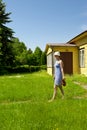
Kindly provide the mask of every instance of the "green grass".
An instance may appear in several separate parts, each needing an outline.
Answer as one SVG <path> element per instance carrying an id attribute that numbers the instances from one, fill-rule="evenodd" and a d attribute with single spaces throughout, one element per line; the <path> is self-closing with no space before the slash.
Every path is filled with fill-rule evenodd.
<path id="1" fill-rule="evenodd" d="M 63 101 L 61 98 L 61 94 L 59 90 L 58 93 L 57 97 L 55 101 L 50 103 L 47 101 L 52 97 L 53 89 L 53 78 L 50 76 L 44 71 L 41 71 L 43 72 L 39 72 L 30 74 L 24 74 L 18 75 L 0 76 L 0 130 L 86 130 L 87 128 L 87 97 L 86 99 L 87 90 L 83 89 L 79 84 L 75 84 L 74 82 L 80 82 L 82 86 L 82 84 L 87 84 L 87 77 L 80 75 L 66 76 L 67 85 L 64 89 L 65 93 L 65 98 Z"/>

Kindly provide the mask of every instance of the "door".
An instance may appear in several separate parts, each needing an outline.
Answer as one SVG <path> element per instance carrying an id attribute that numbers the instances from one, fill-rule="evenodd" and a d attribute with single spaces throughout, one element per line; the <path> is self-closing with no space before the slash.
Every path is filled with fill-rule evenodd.
<path id="1" fill-rule="evenodd" d="M 61 58 L 64 64 L 64 73 L 67 74 L 73 74 L 73 53 L 71 52 L 61 52 Z"/>

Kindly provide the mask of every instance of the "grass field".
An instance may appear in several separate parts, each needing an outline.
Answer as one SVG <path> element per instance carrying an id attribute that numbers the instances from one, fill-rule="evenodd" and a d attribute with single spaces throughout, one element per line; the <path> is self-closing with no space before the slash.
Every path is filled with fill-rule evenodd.
<path id="1" fill-rule="evenodd" d="M 60 91 L 58 91 L 58 93 L 57 97 L 54 101 L 49 103 L 48 100 L 52 97 L 53 89 L 53 78 L 46 73 L 45 71 L 29 74 L 24 74 L 18 75 L 20 74 L 14 75 L 4 76 L 0 76 L 0 130 L 86 130 L 87 128 L 87 90 L 82 87 L 83 85 L 87 84 L 87 77 L 80 75 L 66 76 L 67 85 L 64 89 L 65 93 L 65 99 L 62 100 Z"/>

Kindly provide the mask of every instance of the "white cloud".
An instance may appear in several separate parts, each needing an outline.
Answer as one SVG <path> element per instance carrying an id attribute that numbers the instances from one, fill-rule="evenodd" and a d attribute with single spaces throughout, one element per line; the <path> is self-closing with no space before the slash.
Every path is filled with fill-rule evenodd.
<path id="1" fill-rule="evenodd" d="M 87 30 L 87 24 L 86 26 L 85 24 L 81 26 L 82 31 L 83 31 Z"/>

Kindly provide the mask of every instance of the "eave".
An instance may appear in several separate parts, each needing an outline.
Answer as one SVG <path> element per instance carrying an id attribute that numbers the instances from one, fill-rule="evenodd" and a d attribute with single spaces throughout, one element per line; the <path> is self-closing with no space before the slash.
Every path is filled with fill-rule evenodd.
<path id="1" fill-rule="evenodd" d="M 64 43 L 49 43 L 47 44 L 46 45 L 45 51 L 46 53 L 49 47 L 51 48 L 56 47 L 75 47 L 77 45 L 73 44 L 70 44 L 66 43 L 68 44 Z"/>
<path id="2" fill-rule="evenodd" d="M 71 44 L 75 43 L 79 40 L 85 37 L 86 35 L 87 37 L 87 30 L 83 32 L 78 35 L 70 40 L 70 41 L 67 42 L 67 44 Z"/>

